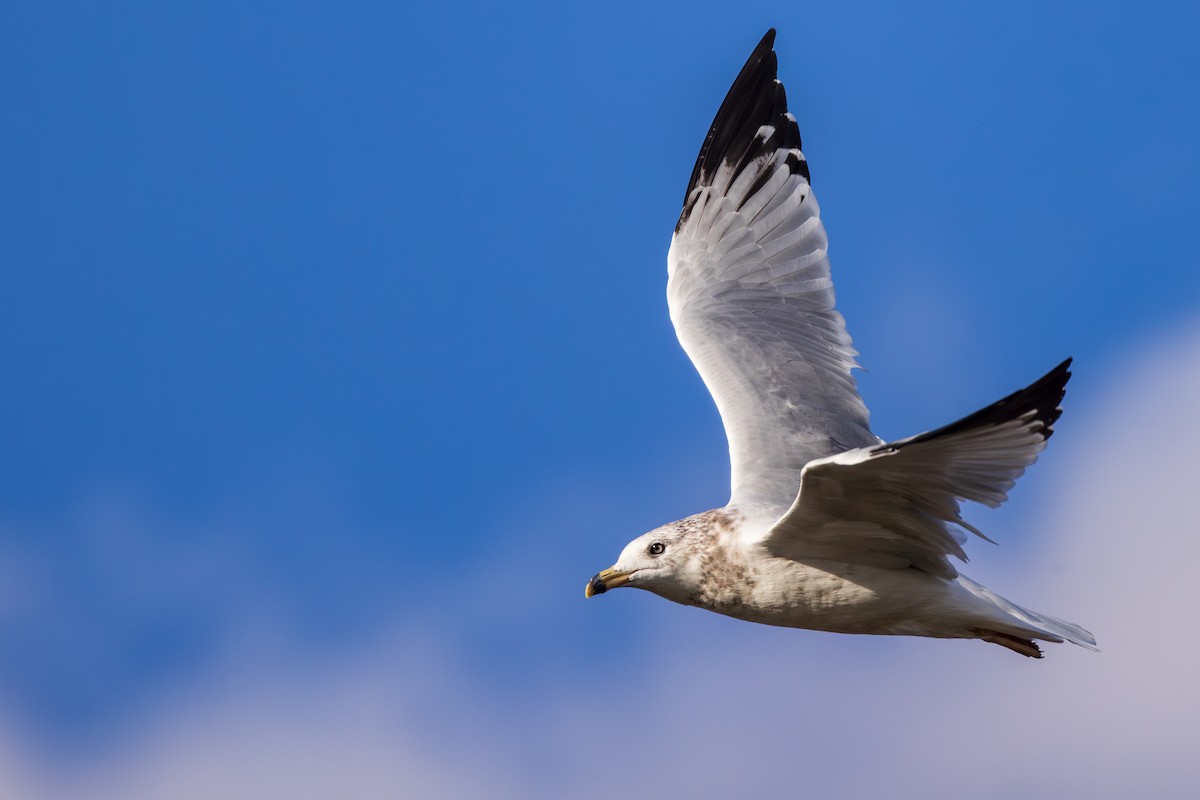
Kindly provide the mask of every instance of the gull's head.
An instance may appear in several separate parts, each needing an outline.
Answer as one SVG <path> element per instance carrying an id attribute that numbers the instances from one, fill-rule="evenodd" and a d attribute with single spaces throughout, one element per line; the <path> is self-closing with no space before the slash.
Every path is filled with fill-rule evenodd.
<path id="1" fill-rule="evenodd" d="M 585 596 L 589 597 L 623 586 L 645 589 L 677 602 L 687 602 L 687 598 L 695 594 L 702 577 L 702 556 L 712 544 L 713 534 L 706 526 L 695 524 L 698 516 L 665 525 L 636 538 L 626 546 L 613 566 L 598 573 L 586 585 Z"/>

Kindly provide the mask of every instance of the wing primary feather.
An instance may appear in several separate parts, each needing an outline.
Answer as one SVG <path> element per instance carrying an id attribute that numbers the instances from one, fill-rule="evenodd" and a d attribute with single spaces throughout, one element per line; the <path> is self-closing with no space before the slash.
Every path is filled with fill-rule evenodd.
<path id="1" fill-rule="evenodd" d="M 1021 417 L 1032 412 L 1035 419 L 1041 422 L 1042 426 L 1039 432 L 1043 440 L 1047 440 L 1053 435 L 1053 426 L 1062 413 L 1061 402 L 1065 394 L 1065 387 L 1072 373 L 1068 370 L 1074 358 L 1067 358 L 1037 381 L 976 412 L 948 425 L 919 435 L 880 446 L 880 450 L 895 450 L 947 436 L 965 433 L 974 429 L 1002 424 Z"/>
<path id="2" fill-rule="evenodd" d="M 761 39 L 728 91 L 701 148 L 685 193 L 682 212 L 676 230 L 682 227 L 694 205 L 693 191 L 698 186 L 706 183 L 725 158 L 727 152 L 750 117 L 748 110 L 761 101 L 764 88 L 772 85 L 777 73 L 777 59 L 773 49 L 776 32 L 773 27 Z"/>

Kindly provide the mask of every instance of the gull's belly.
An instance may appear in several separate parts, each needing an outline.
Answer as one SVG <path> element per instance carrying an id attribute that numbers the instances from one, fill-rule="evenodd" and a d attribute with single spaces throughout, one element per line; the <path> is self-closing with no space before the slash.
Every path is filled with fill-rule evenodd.
<path id="1" fill-rule="evenodd" d="M 770 559 L 759 564 L 748 581 L 723 593 L 717 592 L 697 598 L 695 604 L 716 612 L 748 621 L 774 625 L 836 632 L 917 635 L 953 635 L 948 629 L 958 629 L 970 611 L 956 584 L 914 569 L 890 569 L 830 562 L 801 563 L 785 559 Z"/>

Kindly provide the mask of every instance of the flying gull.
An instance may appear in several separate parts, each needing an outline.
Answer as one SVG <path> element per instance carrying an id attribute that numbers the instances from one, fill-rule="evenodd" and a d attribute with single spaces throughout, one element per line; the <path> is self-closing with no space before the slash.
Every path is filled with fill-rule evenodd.
<path id="1" fill-rule="evenodd" d="M 1052 434 L 1069 375 L 1070 358 L 1030 385 L 952 425 L 888 443 L 871 433 L 866 409 L 851 373 L 856 356 L 842 316 L 835 310 L 826 239 L 795 118 L 787 109 L 784 87 L 778 79 L 773 29 L 758 44 L 723 101 L 696 160 L 668 254 L 668 308 L 677 336 L 715 400 L 727 434 L 731 465 L 731 495 L 728 505 L 664 525 L 629 542 L 614 566 L 597 574 L 586 586 L 587 597 L 623 586 L 645 589 L 670 600 L 758 623 L 845 633 L 982 639 L 1034 658 L 1042 656 L 1035 640 L 1095 647 L 1094 637 L 1080 626 L 1023 608 L 959 573 L 949 557 L 965 561 L 966 531 L 987 538 L 960 517 L 962 500 L 999 507 L 1018 478 L 1035 460 Z"/>

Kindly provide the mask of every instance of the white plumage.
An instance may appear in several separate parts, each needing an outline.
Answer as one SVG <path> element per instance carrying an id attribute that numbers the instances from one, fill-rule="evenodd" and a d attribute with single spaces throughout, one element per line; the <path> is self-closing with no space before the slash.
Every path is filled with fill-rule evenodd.
<path id="1" fill-rule="evenodd" d="M 1069 375 L 1069 359 L 1035 383 L 953 425 L 887 444 L 873 434 L 852 373 L 856 355 L 842 317 L 836 310 L 825 235 L 796 124 L 777 76 L 772 30 L 759 44 L 728 92 L 699 154 L 668 255 L 668 305 L 677 336 L 715 400 L 729 440 L 732 491 L 728 506 L 665 525 L 630 542 L 613 568 L 600 573 L 588 584 L 588 596 L 622 585 L 645 588 L 672 600 L 763 623 L 845 632 L 985 639 L 1027 655 L 1040 656 L 1035 639 L 1094 647 L 1093 636 L 1078 626 L 1021 608 L 958 573 L 950 556 L 966 561 L 964 529 L 983 536 L 959 516 L 962 500 L 997 506 L 1050 438 Z"/>

